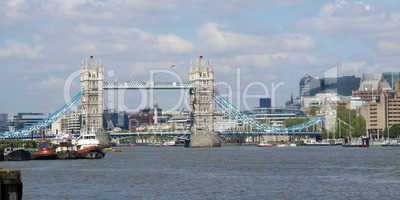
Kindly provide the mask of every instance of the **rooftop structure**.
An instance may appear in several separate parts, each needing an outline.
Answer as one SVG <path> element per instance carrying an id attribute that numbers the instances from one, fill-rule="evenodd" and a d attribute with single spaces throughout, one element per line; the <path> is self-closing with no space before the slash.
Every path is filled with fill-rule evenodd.
<path id="1" fill-rule="evenodd" d="M 354 90 L 352 96 L 361 98 L 362 101 L 367 101 L 365 102 L 371 101 L 375 101 L 379 100 L 381 92 L 387 90 L 391 90 L 391 88 L 389 84 L 388 84 L 386 80 L 384 80 L 382 74 L 363 74 L 361 81 L 360 87 L 355 92 Z"/>

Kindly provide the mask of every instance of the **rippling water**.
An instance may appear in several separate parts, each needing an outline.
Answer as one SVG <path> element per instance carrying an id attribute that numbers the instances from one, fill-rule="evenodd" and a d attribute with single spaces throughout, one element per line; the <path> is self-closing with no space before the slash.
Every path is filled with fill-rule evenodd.
<path id="1" fill-rule="evenodd" d="M 227 147 L 212 149 L 190 149 L 178 147 L 161 148 L 157 147 L 124 148 L 122 152 L 109 153 L 103 160 L 71 160 L 12 162 L 0 162 L 0 167 L 21 169 L 23 174 L 24 190 L 24 199 L 114 199 L 221 199 L 297 199 L 301 200 L 310 199 L 375 199 L 400 199 L 400 148 L 371 148 L 367 149 L 357 148 L 325 147 L 266 148 L 248 147 Z"/>

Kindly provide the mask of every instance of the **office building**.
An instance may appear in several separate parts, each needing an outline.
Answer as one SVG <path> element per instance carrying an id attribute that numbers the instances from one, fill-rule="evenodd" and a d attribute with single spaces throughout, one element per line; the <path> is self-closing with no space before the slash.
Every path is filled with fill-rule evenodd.
<path id="1" fill-rule="evenodd" d="M 129 122 L 128 113 L 126 112 L 114 112 L 109 110 L 105 110 L 103 114 L 103 125 L 105 130 L 109 130 L 110 131 L 114 129 L 114 128 L 118 128 L 124 130 L 128 130 L 129 128 Z"/>
<path id="2" fill-rule="evenodd" d="M 260 98 L 259 101 L 259 107 L 262 108 L 271 108 L 271 98 Z"/>
<path id="3" fill-rule="evenodd" d="M 300 96 L 313 96 L 318 92 L 319 92 L 321 85 L 320 80 L 308 74 L 306 74 L 300 81 L 299 86 L 300 92 L 299 90 Z"/>
<path id="4" fill-rule="evenodd" d="M 159 116 L 161 115 L 162 111 L 160 108 L 156 107 L 154 108 L 146 108 L 141 110 L 137 113 L 131 114 L 129 116 L 129 130 L 132 131 L 137 131 L 139 127 L 140 128 L 153 125 L 158 123 Z"/>
<path id="5" fill-rule="evenodd" d="M 8 114 L 0 114 L 0 132 L 5 132 L 9 130 L 9 123 Z"/>
<path id="6" fill-rule="evenodd" d="M 82 118 L 80 113 L 78 112 L 70 112 L 72 113 L 68 113 L 63 116 L 56 121 L 52 123 L 51 128 L 51 132 L 58 135 L 59 134 L 69 134 L 80 135 L 81 125 Z"/>
<path id="7" fill-rule="evenodd" d="M 400 80 L 400 72 L 386 72 L 384 73 L 383 74 L 383 78 L 389 85 L 392 90 L 395 90 L 395 83 Z"/>
<path id="8" fill-rule="evenodd" d="M 352 96 L 360 98 L 361 100 L 366 102 L 373 101 L 378 101 L 381 95 L 382 91 L 387 90 L 391 90 L 391 88 L 387 81 L 383 78 L 382 74 L 363 74 L 360 85 L 358 90 L 353 91 L 353 92 Z"/>
<path id="9" fill-rule="evenodd" d="M 359 88 L 361 79 L 357 77 L 353 76 L 341 76 L 343 77 L 331 78 L 324 78 L 320 79 L 321 86 L 319 92 L 320 93 L 336 93 L 341 96 L 351 96 L 353 91 L 358 89 Z"/>
<path id="10" fill-rule="evenodd" d="M 17 130 L 30 127 L 31 126 L 43 120 L 48 118 L 48 115 L 43 113 L 19 113 L 13 117 L 12 124 L 15 128 Z"/>
<path id="11" fill-rule="evenodd" d="M 389 128 L 396 124 L 400 124 L 400 81 L 395 82 L 395 90 L 383 90 L 381 91 L 379 100 L 375 101 L 371 101 L 361 108 L 361 113 L 364 117 L 366 119 L 368 136 L 375 139 L 379 139 L 387 136 L 384 131 Z"/>
<path id="12" fill-rule="evenodd" d="M 300 89 L 300 97 L 314 96 L 318 93 L 336 93 L 341 96 L 351 96 L 353 91 L 358 89 L 360 87 L 360 83 L 361 79 L 357 77 L 353 76 L 332 77 L 322 78 L 316 78 L 311 76 L 307 74 L 301 80 L 299 85 Z"/>

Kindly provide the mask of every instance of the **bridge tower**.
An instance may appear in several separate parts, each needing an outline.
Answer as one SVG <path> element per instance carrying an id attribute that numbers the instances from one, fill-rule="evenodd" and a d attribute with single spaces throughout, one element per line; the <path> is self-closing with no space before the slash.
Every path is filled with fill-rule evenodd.
<path id="1" fill-rule="evenodd" d="M 214 74 L 212 66 L 207 62 L 206 62 L 201 55 L 191 68 L 191 71 L 189 75 L 189 79 L 194 86 L 190 91 L 190 104 L 192 111 L 192 118 L 193 122 L 191 129 L 191 147 L 209 147 L 220 146 L 220 141 L 214 131 Z"/>
<path id="2" fill-rule="evenodd" d="M 81 131 L 81 135 L 95 134 L 97 139 L 102 143 L 107 143 L 108 140 L 103 129 L 103 93 L 104 69 L 102 64 L 92 56 L 88 59 L 86 59 L 81 63 L 80 80 L 81 90 L 83 93 L 81 100 L 81 110 L 82 118 Z"/>

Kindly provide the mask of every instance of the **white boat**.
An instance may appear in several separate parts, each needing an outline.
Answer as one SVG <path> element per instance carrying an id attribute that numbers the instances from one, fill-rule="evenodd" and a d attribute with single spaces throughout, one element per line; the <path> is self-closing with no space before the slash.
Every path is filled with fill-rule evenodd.
<path id="1" fill-rule="evenodd" d="M 298 146 L 294 143 L 289 144 L 290 147 L 294 147 Z"/>
<path id="2" fill-rule="evenodd" d="M 79 137 L 76 141 L 77 151 L 76 153 L 78 158 L 93 159 L 99 159 L 104 157 L 105 155 L 104 150 L 103 152 L 104 147 L 97 138 L 98 137 L 94 134 L 83 134 L 83 135 Z"/>
<path id="3" fill-rule="evenodd" d="M 276 147 L 288 147 L 288 145 L 286 144 L 277 144 Z"/>
<path id="4" fill-rule="evenodd" d="M 259 147 L 273 147 L 273 145 L 269 143 L 260 143 L 256 145 Z"/>
<path id="5" fill-rule="evenodd" d="M 163 142 L 162 145 L 163 146 L 176 146 L 176 145 L 175 141 L 165 141 L 167 142 Z"/>
<path id="6" fill-rule="evenodd" d="M 306 146 L 331 146 L 331 144 L 327 142 L 323 141 L 324 142 L 318 142 L 314 141 L 312 142 L 303 144 Z"/>
<path id="7" fill-rule="evenodd" d="M 100 143 L 98 139 L 97 139 L 95 134 L 85 134 L 81 136 L 76 140 L 76 145 L 81 149 L 91 147 L 99 147 L 100 145 Z"/>

